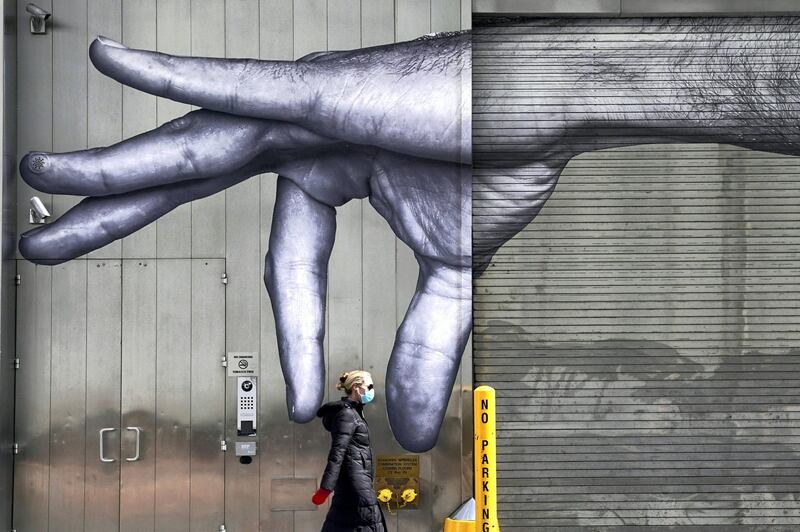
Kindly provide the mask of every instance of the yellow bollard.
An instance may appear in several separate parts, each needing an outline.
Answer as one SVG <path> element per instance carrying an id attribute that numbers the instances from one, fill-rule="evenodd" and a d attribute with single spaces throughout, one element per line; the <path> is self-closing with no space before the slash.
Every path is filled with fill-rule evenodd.
<path id="1" fill-rule="evenodd" d="M 475 521 L 458 520 L 454 520 L 449 518 L 445 518 L 445 523 L 443 528 L 443 532 L 475 532 Z"/>
<path id="2" fill-rule="evenodd" d="M 495 417 L 495 390 L 488 386 L 479 386 L 474 391 L 473 401 L 474 415 L 474 483 L 476 507 L 476 515 L 475 528 L 477 532 L 499 532 L 499 526 L 497 518 L 496 446 Z"/>

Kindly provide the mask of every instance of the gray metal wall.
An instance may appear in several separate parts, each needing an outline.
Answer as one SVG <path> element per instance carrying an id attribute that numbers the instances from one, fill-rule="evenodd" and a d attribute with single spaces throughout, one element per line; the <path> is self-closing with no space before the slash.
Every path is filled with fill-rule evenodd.
<path id="1" fill-rule="evenodd" d="M 764 531 L 797 530 L 800 525 L 798 420 L 800 375 L 800 301 L 800 159 L 716 144 L 634 146 L 584 154 L 570 161 L 549 201 L 536 219 L 499 251 L 484 275 L 474 280 L 474 367 L 476 383 L 497 388 L 500 525 L 505 530 L 631 530 L 654 525 L 665 530 Z M 476 176 L 479 182 L 508 183 L 508 175 L 491 162 L 514 159 L 513 134 L 522 134 L 521 120 L 537 120 L 534 110 L 510 105 L 521 89 L 545 99 L 570 83 L 551 73 L 579 61 L 582 47 L 626 46 L 624 21 L 590 22 L 596 35 L 576 41 L 564 56 L 542 61 L 554 69 L 527 66 L 536 55 L 536 27 L 548 26 L 557 35 L 559 24 L 541 20 L 477 29 L 474 38 L 473 123 Z M 479 238 L 500 210 L 490 189 L 475 186 L 473 193 L 474 238 Z"/>
<path id="2" fill-rule="evenodd" d="M 272 511 L 272 478 L 317 478 L 322 472 L 330 440 L 319 424 L 297 425 L 287 421 L 283 382 L 279 369 L 272 312 L 261 280 L 274 200 L 274 176 L 264 175 L 215 196 L 180 207 L 150 227 L 89 255 L 89 266 L 41 267 L 18 260 L 24 273 L 16 317 L 33 352 L 20 353 L 22 368 L 18 374 L 18 400 L 24 405 L 25 419 L 17 422 L 17 438 L 37 443 L 22 450 L 17 484 L 27 486 L 30 506 L 21 511 L 47 513 L 49 494 L 63 495 L 65 483 L 94 479 L 88 451 L 85 466 L 77 472 L 62 468 L 65 463 L 83 464 L 83 450 L 56 445 L 48 435 L 52 416 L 84 412 L 85 391 L 100 375 L 70 371 L 72 382 L 60 384 L 65 396 L 35 387 L 71 364 L 85 367 L 88 357 L 100 355 L 86 346 L 89 324 L 75 318 L 75 309 L 85 309 L 93 286 L 102 293 L 101 264 L 133 264 L 144 258 L 162 269 L 172 259 L 225 259 L 228 279 L 224 312 L 227 351 L 259 351 L 261 355 L 259 455 L 254 463 L 243 467 L 230 452 L 226 458 L 225 521 L 228 531 L 318 530 L 325 511 Z M 470 25 L 469 3 L 461 0 L 133 0 L 40 0 L 36 3 L 53 13 L 53 27 L 46 36 L 29 34 L 24 0 L 18 1 L 18 158 L 32 149 L 63 151 L 105 145 L 153 128 L 188 111 L 189 107 L 124 88 L 96 72 L 88 61 L 87 45 L 99 33 L 133 46 L 190 55 L 292 59 L 317 50 L 354 48 L 413 38 L 432 31 L 455 30 Z M 328 399 L 337 398 L 333 375 L 361 365 L 372 372 L 381 388 L 394 336 L 416 285 L 417 267 L 412 255 L 366 202 L 354 201 L 338 210 L 336 243 L 330 265 L 326 347 L 329 380 Z M 471 428 L 462 429 L 462 419 L 470 413 L 471 361 L 468 345 L 461 378 L 456 383 L 438 446 L 421 459 L 422 483 L 420 509 L 387 516 L 392 530 L 431 530 L 471 492 Z M 20 232 L 31 228 L 27 221 L 28 199 L 37 193 L 57 218 L 80 199 L 39 194 L 20 181 L 17 196 L 17 220 Z M 405 452 L 392 440 L 381 394 L 367 412 L 377 454 Z M 234 435 L 234 390 L 228 390 L 228 436 Z M 50 528 L 59 530 L 57 504 L 51 501 Z M 84 445 L 80 423 L 70 433 L 76 446 Z M 70 494 L 69 504 L 85 504 L 83 491 Z M 59 341 L 50 336 L 51 329 L 63 333 Z"/>
<path id="3" fill-rule="evenodd" d="M 16 96 L 16 41 L 15 22 L 16 6 L 14 0 L 4 0 L 2 7 L 3 26 L 4 30 L 0 53 L 3 61 L 2 72 L 2 107 L 0 111 L 2 118 L 2 134 L 0 141 L 2 148 L 2 180 L 0 186 L 0 203 L 2 207 L 2 224 L 0 228 L 2 235 L 2 262 L 0 266 L 0 527 L 10 529 L 12 519 L 13 457 L 12 453 L 14 402 L 14 338 L 15 292 L 14 283 L 15 265 L 13 247 L 15 236 L 15 169 L 13 164 L 16 150 L 16 112 L 15 108 Z"/>

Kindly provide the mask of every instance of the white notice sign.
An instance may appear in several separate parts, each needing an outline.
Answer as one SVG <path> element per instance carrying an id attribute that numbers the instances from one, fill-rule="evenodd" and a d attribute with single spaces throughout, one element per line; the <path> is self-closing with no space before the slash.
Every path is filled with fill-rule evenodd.
<path id="1" fill-rule="evenodd" d="M 258 373 L 258 362 L 259 358 L 257 352 L 229 352 L 227 355 L 227 373 L 228 377 L 243 376 L 256 376 Z"/>

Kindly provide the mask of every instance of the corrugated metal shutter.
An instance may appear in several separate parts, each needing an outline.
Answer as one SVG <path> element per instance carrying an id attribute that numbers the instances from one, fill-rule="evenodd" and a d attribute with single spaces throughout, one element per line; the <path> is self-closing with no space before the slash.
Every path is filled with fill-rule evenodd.
<path id="1" fill-rule="evenodd" d="M 499 250 L 485 272 L 474 280 L 474 382 L 497 388 L 500 526 L 504 530 L 607 530 L 659 526 L 661 530 L 800 530 L 800 380 L 800 159 L 718 144 L 638 145 L 582 154 L 567 164 L 554 193 L 534 221 Z M 473 196 L 474 238 L 478 249 L 498 227 L 499 215 L 507 216 L 502 191 L 510 171 L 496 167 L 497 160 L 516 157 L 509 131 L 516 121 L 537 119 L 537 110 L 518 105 L 513 89 L 535 90 L 558 79 L 536 75 L 547 61 L 532 59 L 542 41 L 525 37 L 568 30 L 580 35 L 580 20 L 567 23 L 537 20 L 475 29 L 473 100 L 475 171 Z M 594 32 L 615 34 L 618 47 L 640 35 L 630 31 L 638 21 L 583 21 Z M 794 22 L 781 26 L 771 23 L 776 48 L 798 40 Z M 576 55 L 598 44 L 594 38 L 575 39 Z"/>

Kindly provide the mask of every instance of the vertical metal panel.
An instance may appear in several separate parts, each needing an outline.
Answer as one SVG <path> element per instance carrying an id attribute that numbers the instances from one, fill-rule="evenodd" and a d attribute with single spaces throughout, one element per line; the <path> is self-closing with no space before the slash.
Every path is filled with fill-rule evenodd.
<path id="1" fill-rule="evenodd" d="M 797 158 L 714 144 L 651 144 L 587 153 L 573 159 L 561 174 L 558 186 L 535 221 L 502 247 L 484 274 L 475 281 L 475 379 L 498 389 L 498 442 L 500 523 L 503 529 L 524 530 L 557 527 L 574 531 L 634 526 L 752 531 L 798 528 L 800 509 L 791 493 L 798 491 L 796 467 L 800 460 L 796 439 L 798 317 L 797 308 L 800 169 Z M 736 36 L 710 33 L 711 23 L 696 19 L 683 27 L 677 18 L 658 21 L 658 33 L 642 37 L 643 20 L 527 21 L 477 30 L 474 35 L 475 189 L 474 208 L 485 224 L 494 218 L 489 185 L 508 183 L 509 174 L 486 162 L 492 153 L 504 152 L 513 166 L 513 155 L 499 144 L 514 142 L 513 128 L 541 117 L 509 102 L 524 91 L 569 86 L 576 73 L 555 63 L 546 43 L 555 39 L 571 40 L 570 55 L 614 71 L 624 49 L 635 47 L 642 38 L 654 43 L 664 65 L 673 43 L 699 37 L 703 48 L 725 51 L 738 44 Z M 746 20 L 734 22 L 749 26 L 746 43 L 754 32 L 769 36 L 771 48 L 796 49 L 796 20 Z M 756 86 L 775 71 L 758 63 Z M 568 32 L 584 35 L 590 29 L 594 38 L 576 41 Z M 591 55 L 598 49 L 614 50 L 603 57 Z"/>
<path id="2" fill-rule="evenodd" d="M 373 210 L 368 203 L 363 203 L 364 210 L 363 222 L 363 328 L 361 335 L 363 346 L 363 365 L 366 370 L 371 372 L 376 388 L 375 399 L 366 410 L 374 454 L 402 454 L 406 452 L 400 446 L 393 437 L 386 412 L 385 385 L 387 361 L 392 349 L 396 329 L 395 308 L 395 292 L 386 290 L 386 286 L 395 286 L 395 237 L 385 220 Z M 394 531 L 399 530 L 397 514 L 392 515 L 384 509 L 384 514 L 389 530 Z"/>
<path id="3" fill-rule="evenodd" d="M 422 494 L 417 509 L 402 512 L 398 518 L 398 530 L 407 531 L 429 531 L 433 519 L 432 508 L 434 489 L 431 476 L 431 462 L 430 453 L 424 453 L 420 460 L 420 490 Z M 401 240 L 396 239 L 396 320 L 395 329 L 399 328 L 416 288 L 419 270 L 412 251 Z M 431 31 L 430 18 L 431 0 L 396 0 L 395 5 L 395 34 L 397 42 L 416 38 Z"/>
<path id="4" fill-rule="evenodd" d="M 460 399 L 461 405 L 461 431 L 462 435 L 461 456 L 461 486 L 462 492 L 461 499 L 466 500 L 473 496 L 474 492 L 473 483 L 473 422 L 472 418 L 473 360 L 472 356 L 473 350 L 472 334 L 469 337 L 461 362 L 461 395 Z M 472 9 L 471 0 L 461 0 L 460 18 L 461 22 L 461 29 L 472 29 Z M 470 103 L 470 119 L 471 115 L 471 101 Z"/>
<path id="5" fill-rule="evenodd" d="M 336 235 L 328 269 L 328 330 L 328 397 L 334 399 L 342 394 L 336 387 L 340 373 L 344 371 L 362 368 L 362 273 L 362 200 L 353 200 L 336 209 Z M 360 48 L 361 44 L 360 33 L 360 4 L 354 0 L 329 0 L 327 23 L 327 49 L 336 50 Z"/>
<path id="6" fill-rule="evenodd" d="M 385 288 L 395 286 L 396 274 L 396 238 L 386 222 L 367 201 L 362 201 L 362 238 L 363 242 L 362 271 L 363 323 L 360 335 L 363 345 L 363 367 L 372 373 L 377 390 L 375 399 L 367 411 L 374 454 L 401 454 L 405 452 L 392 436 L 386 412 L 385 390 L 386 366 L 392 348 L 397 325 L 395 313 L 396 305 L 396 292 Z M 363 1 L 361 23 L 362 46 L 372 46 L 394 42 L 394 1 Z M 398 531 L 398 517 L 383 509 L 389 531 Z"/>
<path id="7" fill-rule="evenodd" d="M 157 37 L 156 0 L 139 0 L 135 1 L 123 1 L 122 6 L 122 30 L 123 44 L 130 47 L 152 50 L 157 49 Z M 122 116 L 123 138 L 128 138 L 155 128 L 157 124 L 157 108 L 156 97 L 123 85 L 122 92 Z M 156 256 L 156 224 L 150 224 L 122 240 L 123 258 L 151 258 Z"/>
<path id="8" fill-rule="evenodd" d="M 293 4 L 294 8 L 294 58 L 297 59 L 310 53 L 327 49 L 327 15 L 326 2 L 319 0 L 294 0 Z"/>
<path id="9" fill-rule="evenodd" d="M 87 147 L 108 146 L 118 142 L 122 139 L 122 87 L 120 83 L 102 74 L 90 64 L 87 73 L 88 78 L 87 109 Z M 93 0 L 88 3 L 88 28 L 86 45 L 77 49 L 86 61 L 88 46 L 97 36 L 102 35 L 120 42 L 122 41 L 122 0 Z M 116 241 L 88 254 L 88 258 L 121 258 L 122 241 Z"/>
<path id="10" fill-rule="evenodd" d="M 328 12 L 325 0 L 294 0 L 294 50 L 295 58 L 299 58 L 312 52 L 326 50 L 328 46 Z M 320 477 L 329 446 L 329 439 L 317 420 L 306 424 L 296 424 L 294 432 L 295 436 L 294 446 L 295 476 L 309 478 Z M 294 530 L 315 530 L 320 528 L 328 505 L 323 505 L 318 511 L 295 511 Z M 329 282 L 326 316 L 326 331 L 325 344 L 326 368 L 330 368 L 331 322 L 331 287 Z"/>
<path id="11" fill-rule="evenodd" d="M 194 258 L 225 257 L 225 192 L 194 201 L 190 204 L 191 216 L 191 251 Z M 225 3 L 217 0 L 191 0 L 191 55 L 206 57 L 225 57 L 225 26 L 219 22 L 225 19 Z"/>
<path id="12" fill-rule="evenodd" d="M 336 209 L 336 235 L 328 270 L 327 324 L 328 390 L 327 396 L 330 401 L 343 395 L 336 387 L 338 376 L 344 371 L 363 367 L 362 350 L 362 331 L 363 325 L 362 292 L 363 263 L 362 258 L 362 200 L 354 200 Z M 354 0 L 329 0 L 327 7 L 327 50 L 359 48 L 361 44 L 360 33 L 360 3 Z M 314 459 L 306 462 L 308 467 L 314 467 L 312 476 L 321 475 L 326 463 L 327 453 L 330 448 L 330 436 L 316 419 L 308 427 L 316 434 L 313 446 L 308 446 L 306 450 L 314 452 Z M 312 522 L 321 528 L 323 512 L 312 512 L 317 521 L 312 521 L 310 515 L 306 525 L 307 529 L 312 529 Z"/>
<path id="13" fill-rule="evenodd" d="M 83 530 L 85 515 L 86 405 L 87 261 L 76 261 L 55 267 L 53 273 L 53 337 L 51 391 L 54 400 L 51 407 L 50 484 L 49 529 L 70 530 Z M 52 13 L 64 23 L 62 31 L 53 32 L 52 72 L 53 84 L 53 149 L 57 151 L 69 151 L 86 147 L 87 116 L 85 97 L 76 99 L 75 94 L 87 94 L 87 57 L 80 51 L 87 38 L 87 2 L 69 2 L 65 0 L 54 0 Z M 59 216 L 77 203 L 78 197 L 54 196 L 52 202 L 54 216 Z"/>
<path id="14" fill-rule="evenodd" d="M 63 531 L 82 531 L 84 526 L 85 436 L 86 372 L 86 318 L 87 260 L 78 260 L 53 267 L 52 361 L 51 365 L 50 470 L 49 529 Z"/>
<path id="15" fill-rule="evenodd" d="M 87 333 L 86 362 L 86 408 L 85 495 L 86 499 L 85 520 L 85 532 L 111 532 L 119 529 L 119 487 L 120 475 L 119 430 L 105 436 L 104 455 L 117 459 L 115 463 L 102 463 L 99 458 L 99 432 L 102 428 L 111 427 L 120 429 L 120 406 L 122 323 L 122 265 L 120 260 L 89 260 L 87 278 L 86 329 Z"/>
<path id="16" fill-rule="evenodd" d="M 462 28 L 461 13 L 461 0 L 441 0 L 431 2 L 430 11 L 430 16 L 431 32 L 453 31 L 457 31 Z"/>
<path id="17" fill-rule="evenodd" d="M 157 47 L 158 51 L 176 55 L 191 55 L 191 17 L 190 0 L 157 1 L 156 9 L 157 25 Z M 156 223 L 156 252 L 158 257 L 187 258 L 192 254 L 191 204 L 183 204 L 161 218 Z M 156 104 L 158 125 L 185 114 L 191 110 L 189 105 L 158 97 Z"/>
<path id="18" fill-rule="evenodd" d="M 361 0 L 361 40 L 362 46 L 367 47 L 390 43 L 394 41 L 394 0 Z"/>
<path id="19" fill-rule="evenodd" d="M 395 33 L 397 42 L 416 38 L 431 32 L 430 22 L 431 0 L 397 0 L 395 3 Z"/>
<path id="20" fill-rule="evenodd" d="M 2 336 L 0 344 L 0 398 L 1 403 L 0 412 L 0 443 L 2 447 L 0 454 L 0 499 L 0 525 L 5 527 L 12 528 L 13 490 L 13 473 L 14 457 L 12 453 L 14 439 L 15 371 L 13 361 L 15 354 L 15 297 L 14 276 L 16 272 L 16 261 L 12 259 L 7 259 L 3 261 L 0 281 L 2 285 L 0 317 L 0 332 Z M 14 202 L 16 197 L 4 197 L 5 201 Z"/>
<path id="21" fill-rule="evenodd" d="M 288 419 L 285 396 L 285 385 L 280 368 L 274 319 L 268 295 L 262 282 L 260 286 L 261 320 L 261 393 L 259 397 L 260 423 L 264 430 L 259 432 L 259 444 L 261 455 L 260 486 L 260 525 L 262 530 L 294 530 L 294 511 L 272 511 L 272 481 L 276 478 L 290 478 L 294 476 L 294 423 Z M 260 4 L 260 54 L 262 59 L 278 59 L 291 60 L 294 56 L 294 27 L 292 2 L 284 0 L 262 0 Z M 275 174 L 261 176 L 260 196 L 261 226 L 260 244 L 261 272 L 263 278 L 263 259 L 267 251 L 275 199 Z"/>
<path id="22" fill-rule="evenodd" d="M 87 66 L 88 60 L 85 46 L 87 39 L 87 0 L 53 0 L 53 20 L 58 21 L 58 31 L 52 31 L 53 37 L 53 104 L 53 150 L 59 152 L 85 149 L 87 138 Z M 79 201 L 79 197 L 63 195 L 53 195 L 53 217 L 60 216 Z"/>
<path id="23" fill-rule="evenodd" d="M 0 272 L 0 346 L 0 409 L 0 494 L 0 525 L 12 529 L 13 485 L 13 462 L 12 447 L 14 435 L 15 370 L 11 361 L 16 357 L 15 341 L 16 289 L 13 278 L 16 273 L 16 263 L 14 256 L 16 229 L 16 191 L 15 180 L 16 170 L 10 162 L 16 159 L 16 29 L 14 23 L 16 19 L 16 1 L 4 0 L 2 6 L 5 28 L 0 45 L 0 55 L 3 59 L 2 80 L 2 104 L 0 108 L 2 119 L 2 155 L 4 163 L 0 172 L 2 178 L 0 228 L 2 256 L 2 264 Z"/>
<path id="24" fill-rule="evenodd" d="M 141 460 L 134 462 L 126 462 L 121 466 L 120 507 L 120 530 L 124 532 L 145 532 L 154 530 L 155 508 L 155 454 L 156 340 L 156 265 L 152 260 L 123 260 L 122 339 L 122 427 L 132 426 L 141 427 Z M 125 434 L 122 447 L 127 454 L 134 442 L 131 434 Z"/>
<path id="25" fill-rule="evenodd" d="M 327 314 L 326 318 L 327 400 L 333 400 L 342 395 L 335 386 L 342 371 L 362 368 L 362 344 L 361 340 L 362 320 L 361 201 L 352 201 L 336 209 L 336 238 L 328 268 Z M 322 51 L 360 48 L 360 3 L 354 0 L 337 0 L 339 1 L 306 3 L 300 6 L 295 28 L 295 53 L 302 55 L 311 51 L 319 42 Z M 317 420 L 297 429 L 295 474 L 302 477 L 318 477 L 324 469 L 330 442 L 328 434 Z M 295 529 L 316 529 L 321 527 L 325 513 L 320 511 L 297 511 Z M 310 23 L 303 20 L 303 8 L 319 13 Z"/>
<path id="26" fill-rule="evenodd" d="M 224 521 L 224 465 L 224 455 L 219 447 L 225 436 L 225 370 L 221 365 L 221 357 L 225 350 L 225 285 L 221 282 L 225 267 L 225 261 L 221 259 L 196 259 L 191 261 L 191 351 L 190 355 L 191 375 L 191 452 L 190 463 L 191 495 L 190 530 L 216 530 Z"/>
<path id="27" fill-rule="evenodd" d="M 260 177 L 254 177 L 226 191 L 226 267 L 229 279 L 226 291 L 226 351 L 260 351 L 260 307 L 262 285 L 260 243 Z M 249 464 L 241 464 L 233 452 L 228 452 L 226 458 L 226 484 L 225 491 L 226 525 L 232 530 L 256 530 L 259 522 L 259 490 L 260 454 Z M 259 5 L 257 0 L 238 0 L 226 2 L 226 55 L 230 57 L 259 57 Z M 236 386 L 227 386 L 227 437 L 232 443 L 236 438 Z M 262 387 L 260 393 L 270 393 Z"/>
<path id="28" fill-rule="evenodd" d="M 50 490 L 49 520 L 51 529 L 70 530 L 84 530 L 85 512 L 86 411 L 87 343 L 87 261 L 76 261 L 53 268 L 53 337 L 51 393 L 54 400 L 51 407 Z M 87 58 L 83 48 L 87 40 L 87 2 L 83 0 L 53 0 L 52 13 L 61 25 L 58 31 L 53 31 L 52 72 L 53 91 L 52 97 L 53 151 L 69 151 L 86 148 L 87 136 Z M 78 197 L 57 195 L 52 198 L 52 215 L 60 216 L 79 201 Z"/>
<path id="29" fill-rule="evenodd" d="M 14 527 L 20 530 L 48 530 L 48 512 L 43 510 L 49 506 L 50 451 L 49 446 L 50 423 L 51 327 L 52 268 L 45 266 L 37 266 L 25 261 L 18 261 L 18 272 L 25 281 L 17 289 L 17 355 L 22 361 L 16 377 L 15 426 L 15 436 L 20 448 L 20 454 L 15 457 L 14 494 Z"/>
<path id="30" fill-rule="evenodd" d="M 471 414 L 473 405 L 473 342 L 471 335 L 465 347 L 461 362 L 461 387 L 459 401 L 460 401 L 461 443 L 461 500 L 464 501 L 474 496 L 473 475 L 474 466 L 473 457 L 473 419 Z"/>
<path id="31" fill-rule="evenodd" d="M 178 259 L 158 259 L 157 264 L 156 305 L 156 376 L 155 391 L 156 419 L 155 452 L 142 458 L 148 460 L 155 458 L 155 530 L 167 532 L 189 530 L 191 434 L 192 334 L 191 261 Z M 125 456 L 131 456 L 129 449 Z"/>
<path id="32" fill-rule="evenodd" d="M 52 114 L 53 106 L 52 31 L 45 35 L 34 35 L 30 33 L 29 18 L 25 13 L 26 0 L 18 0 L 17 5 L 17 80 L 18 87 L 25 89 L 18 90 L 17 123 L 17 162 L 30 150 L 52 150 L 53 118 Z M 29 199 L 34 195 L 38 195 L 48 209 L 52 209 L 52 195 L 37 192 L 19 178 L 17 190 L 17 231 L 21 233 L 34 227 L 28 222 Z M 45 10 L 52 11 L 52 1 L 44 0 L 37 4 Z"/>
<path id="33" fill-rule="evenodd" d="M 431 499 L 431 519 L 435 522 L 439 523 L 463 502 L 461 482 L 462 472 L 462 421 L 461 400 L 462 372 L 460 371 L 455 380 L 436 445 L 431 451 L 431 484 L 437 487 L 428 494 Z M 431 32 L 456 31 L 461 29 L 460 0 L 449 0 L 431 3 Z M 462 213 L 461 224 L 470 224 L 471 213 Z M 471 188 L 471 174 L 465 174 L 463 186 Z M 469 319 L 465 315 L 461 319 Z"/>

